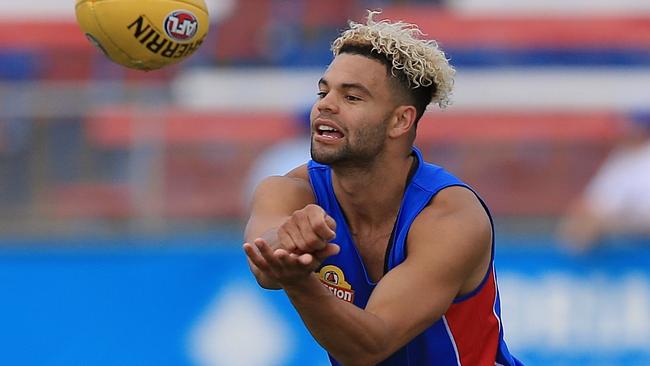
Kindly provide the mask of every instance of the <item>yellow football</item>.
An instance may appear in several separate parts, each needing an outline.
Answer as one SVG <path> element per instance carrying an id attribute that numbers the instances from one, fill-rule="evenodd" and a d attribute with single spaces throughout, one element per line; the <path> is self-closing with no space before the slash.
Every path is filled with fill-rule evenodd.
<path id="1" fill-rule="evenodd" d="M 208 32 L 209 24 L 208 10 L 204 0 L 76 0 L 75 12 L 78 23 L 88 39 L 109 58 L 115 62 L 130 68 L 145 70 L 154 70 L 183 60 L 196 51 L 203 42 Z"/>

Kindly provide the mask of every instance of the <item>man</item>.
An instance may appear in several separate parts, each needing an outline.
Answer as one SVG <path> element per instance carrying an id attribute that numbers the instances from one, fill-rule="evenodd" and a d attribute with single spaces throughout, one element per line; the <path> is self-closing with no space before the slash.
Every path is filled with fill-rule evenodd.
<path id="1" fill-rule="evenodd" d="M 599 243 L 603 243 L 612 237 L 647 240 L 650 235 L 650 169 L 650 115 L 640 113 L 631 115 L 616 145 L 587 185 L 583 193 L 572 202 L 567 212 L 560 222 L 558 229 L 559 241 L 574 253 L 586 253 Z"/>
<path id="2" fill-rule="evenodd" d="M 366 24 L 353 23 L 332 45 L 335 57 L 318 84 L 318 98 L 311 111 L 311 161 L 282 177 L 270 177 L 261 183 L 254 194 L 251 216 L 246 228 L 244 249 L 255 277 L 262 287 L 284 290 L 313 336 L 328 352 L 333 365 L 518 365 L 504 343 L 493 262 L 492 222 L 485 207 L 476 194 L 463 183 L 439 167 L 424 162 L 420 153 L 413 145 L 418 121 L 431 101 L 445 108 L 452 87 L 454 71 L 434 42 L 419 39 L 420 33 L 415 26 L 403 23 L 375 22 L 371 11 Z"/>

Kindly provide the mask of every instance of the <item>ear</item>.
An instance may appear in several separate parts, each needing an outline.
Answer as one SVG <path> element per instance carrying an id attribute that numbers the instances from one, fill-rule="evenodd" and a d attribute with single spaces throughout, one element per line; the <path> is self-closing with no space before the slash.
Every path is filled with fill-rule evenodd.
<path id="1" fill-rule="evenodd" d="M 399 105 L 393 113 L 393 118 L 391 127 L 389 133 L 390 137 L 396 138 L 408 133 L 414 125 L 417 113 L 415 106 L 409 105 Z"/>

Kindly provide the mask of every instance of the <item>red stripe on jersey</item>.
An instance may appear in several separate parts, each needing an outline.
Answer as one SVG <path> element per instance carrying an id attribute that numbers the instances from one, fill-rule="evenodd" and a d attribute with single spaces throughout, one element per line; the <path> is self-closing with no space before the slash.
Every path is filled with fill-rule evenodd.
<path id="1" fill-rule="evenodd" d="M 455 341 L 461 365 L 472 366 L 494 365 L 499 339 L 500 322 L 494 311 L 496 295 L 496 287 L 493 268 L 488 277 L 480 290 L 470 298 L 451 305 L 445 315 L 450 330 Z"/>

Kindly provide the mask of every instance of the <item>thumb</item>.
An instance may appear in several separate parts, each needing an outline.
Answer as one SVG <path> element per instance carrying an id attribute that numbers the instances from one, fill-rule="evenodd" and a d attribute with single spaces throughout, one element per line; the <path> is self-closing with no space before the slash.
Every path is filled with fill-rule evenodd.
<path id="1" fill-rule="evenodd" d="M 320 262 L 331 256 L 336 255 L 340 252 L 340 246 L 337 244 L 332 243 L 328 243 L 325 248 L 322 249 L 313 253 L 314 257 Z"/>
<path id="2" fill-rule="evenodd" d="M 337 231 L 336 230 L 337 225 L 336 222 L 330 215 L 326 214 L 324 216 L 325 222 L 329 228 L 333 231 Z"/>

